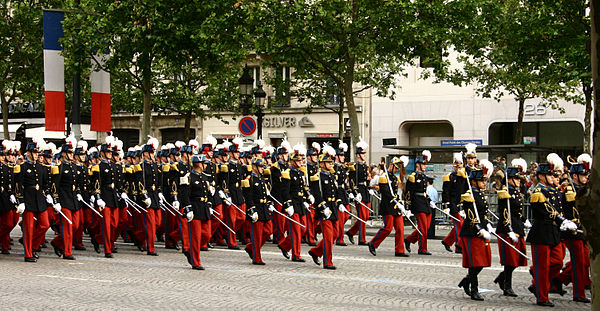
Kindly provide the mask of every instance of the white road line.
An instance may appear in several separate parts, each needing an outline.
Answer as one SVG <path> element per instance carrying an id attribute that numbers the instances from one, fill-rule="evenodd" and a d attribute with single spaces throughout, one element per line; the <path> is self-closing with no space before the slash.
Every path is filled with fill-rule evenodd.
<path id="1" fill-rule="evenodd" d="M 40 275 L 36 275 L 34 276 L 41 277 L 53 278 L 69 280 L 86 281 L 92 281 L 104 283 L 111 283 L 114 281 L 110 280 L 95 279 L 81 278 L 72 277 L 53 275 L 42 274 Z"/>

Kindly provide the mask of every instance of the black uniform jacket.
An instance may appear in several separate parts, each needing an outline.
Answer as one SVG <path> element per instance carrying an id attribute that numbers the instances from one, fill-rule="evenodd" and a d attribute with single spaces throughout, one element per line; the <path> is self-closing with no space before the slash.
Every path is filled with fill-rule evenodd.
<path id="1" fill-rule="evenodd" d="M 504 233 L 513 232 L 520 237 L 524 237 L 524 221 L 526 220 L 523 214 L 523 208 L 524 200 L 523 196 L 517 188 L 509 185 L 508 190 L 505 188 L 497 191 L 498 197 L 498 215 L 499 219 L 496 231 L 498 233 Z M 510 214 L 509 211 L 509 204 L 510 206 Z"/>
<path id="2" fill-rule="evenodd" d="M 487 230 L 487 226 L 488 222 L 487 217 L 488 208 L 488 203 L 483 191 L 477 188 L 472 188 L 472 195 L 468 192 L 461 195 L 462 207 L 466 217 L 461 229 L 460 236 L 474 237 L 478 237 L 481 229 Z M 479 215 L 479 218 L 476 216 Z"/>

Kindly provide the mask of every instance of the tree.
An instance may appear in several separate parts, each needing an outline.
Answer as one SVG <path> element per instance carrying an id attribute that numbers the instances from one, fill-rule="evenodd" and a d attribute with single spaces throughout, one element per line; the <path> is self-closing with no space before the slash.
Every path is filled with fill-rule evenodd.
<path id="1" fill-rule="evenodd" d="M 424 42 L 434 42 L 441 33 L 434 25 L 439 22 L 433 16 L 443 16 L 441 6 L 428 1 L 379 1 L 375 0 L 361 1 L 356 0 L 312 1 L 292 1 L 262 0 L 241 3 L 248 11 L 248 21 L 255 40 L 255 52 L 265 55 L 264 63 L 275 68 L 283 65 L 293 68 L 290 89 L 302 99 L 316 100 L 311 106 L 321 105 L 327 97 L 317 94 L 325 89 L 331 94 L 339 94 L 341 104 L 339 110 L 343 114 L 343 107 L 347 108 L 351 126 L 352 148 L 357 141 L 360 132 L 354 99 L 355 90 L 365 88 L 373 88 L 379 96 L 393 96 L 390 87 L 394 85 L 396 75 L 402 73 L 404 65 L 408 64 L 428 50 Z M 442 50 L 442 46 L 429 47 Z"/>
<path id="2" fill-rule="evenodd" d="M 462 68 L 439 71 L 438 76 L 455 84 L 460 85 L 476 82 L 474 88 L 478 95 L 499 100 L 506 95 L 512 96 L 518 103 L 518 115 L 512 143 L 522 144 L 522 126 L 524 114 L 524 105 L 527 100 L 533 98 L 543 98 L 546 104 L 559 109 L 556 104 L 557 98 L 566 97 L 571 88 L 572 81 L 566 81 L 557 59 L 555 47 L 550 43 L 557 28 L 557 22 L 552 15 L 545 11 L 546 7 L 538 1 L 529 1 L 509 0 L 505 1 L 481 0 L 479 1 L 465 1 L 471 5 L 468 16 L 452 26 L 450 34 L 454 47 L 460 54 L 458 58 Z"/>

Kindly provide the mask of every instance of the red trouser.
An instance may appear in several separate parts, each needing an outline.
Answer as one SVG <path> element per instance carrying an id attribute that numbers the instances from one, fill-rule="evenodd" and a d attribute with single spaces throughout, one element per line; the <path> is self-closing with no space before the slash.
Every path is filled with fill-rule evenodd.
<path id="1" fill-rule="evenodd" d="M 313 209 L 310 209 L 306 214 L 304 218 L 306 219 L 306 229 L 305 238 L 307 243 L 312 244 L 316 244 L 315 235 L 315 225 L 317 224 L 317 220 L 314 218 L 315 216 L 316 211 Z M 311 205 L 311 208 L 315 207 Z"/>
<path id="2" fill-rule="evenodd" d="M 202 243 L 201 247 L 204 248 L 206 248 L 210 239 L 211 235 L 211 219 L 203 221 L 202 230 Z"/>
<path id="3" fill-rule="evenodd" d="M 214 209 L 218 214 L 211 216 L 211 230 L 210 237 L 213 238 L 213 237 L 218 228 L 222 226 L 221 222 L 218 221 L 217 218 L 221 220 L 222 221 L 224 221 L 224 216 L 222 203 L 218 205 L 214 207 Z"/>
<path id="4" fill-rule="evenodd" d="M 73 211 L 66 209 L 62 209 L 61 212 L 72 221 L 71 225 L 61 214 L 59 221 L 59 235 L 54 238 L 53 242 L 56 246 L 62 250 L 65 256 L 69 256 L 72 255 L 72 249 L 74 232 L 78 231 L 80 225 L 81 219 L 79 211 Z"/>
<path id="5" fill-rule="evenodd" d="M 284 217 L 278 214 L 273 213 L 273 217 L 274 215 L 273 221 L 274 219 L 274 230 L 276 230 L 277 236 L 277 240 L 280 244 L 284 239 L 285 237 L 286 226 L 286 222 L 288 220 Z M 284 214 L 286 213 L 283 209 L 283 208 L 280 204 L 276 204 L 275 208 L 280 212 Z"/>
<path id="6" fill-rule="evenodd" d="M 323 266 L 333 266 L 332 257 L 332 250 L 334 241 L 338 235 L 336 223 L 330 220 L 322 219 L 320 225 L 323 236 L 322 240 L 318 243 L 315 247 L 311 248 L 311 252 L 315 255 L 319 257 L 323 257 Z"/>
<path id="7" fill-rule="evenodd" d="M 392 228 L 395 230 L 395 253 L 405 253 L 404 238 L 404 225 L 403 216 L 383 215 L 382 217 L 383 219 L 384 227 L 380 229 L 370 242 L 373 245 L 376 249 L 391 232 Z"/>
<path id="8" fill-rule="evenodd" d="M 523 256 L 518 253 L 504 242 L 498 241 L 498 245 L 500 260 L 500 264 L 503 266 L 510 266 L 514 267 L 523 266 L 527 266 L 527 259 Z M 526 245 L 524 237 L 519 237 L 516 243 L 511 240 L 507 233 L 498 233 L 502 238 L 508 242 L 513 246 L 524 254 L 526 254 Z"/>
<path id="9" fill-rule="evenodd" d="M 238 212 L 236 208 L 232 206 L 229 206 L 225 208 L 226 222 L 227 226 L 228 226 L 235 231 L 236 224 L 237 218 L 237 212 Z M 229 230 L 227 230 L 226 234 L 226 238 L 227 244 L 229 247 L 233 247 L 237 246 L 237 243 L 236 234 L 235 234 Z"/>
<path id="10" fill-rule="evenodd" d="M 130 217 L 127 212 L 128 208 L 126 207 L 122 207 L 118 208 L 118 222 L 116 226 L 112 236 L 111 237 L 114 245 L 114 243 L 118 238 L 126 229 L 130 221 L 129 217 Z"/>
<path id="11" fill-rule="evenodd" d="M 358 233 L 359 243 L 366 243 L 366 227 L 365 223 L 357 220 L 353 226 L 349 229 L 347 233 L 352 236 Z M 369 220 L 370 213 L 368 209 L 362 205 L 364 204 L 370 208 L 372 203 L 363 203 L 362 204 L 357 202 L 357 211 L 358 217 L 365 221 Z"/>
<path id="12" fill-rule="evenodd" d="M 158 210 L 151 208 L 147 208 L 147 212 L 144 216 L 144 234 L 143 238 L 145 243 L 141 244 L 146 244 L 148 252 L 155 252 L 155 242 L 157 223 L 158 214 Z"/>
<path id="13" fill-rule="evenodd" d="M 180 208 L 180 212 L 184 215 L 180 217 L 179 222 L 179 230 L 181 235 L 182 243 L 182 249 L 187 252 L 189 253 L 190 247 L 189 222 L 188 224 L 188 222 L 183 208 Z"/>
<path id="14" fill-rule="evenodd" d="M 405 239 L 410 243 L 416 243 L 418 240 L 419 246 L 419 252 L 427 252 L 427 234 L 431 221 L 432 214 L 421 213 L 419 211 L 416 215 L 417 221 L 417 225 L 420 231 L 423 235 L 419 234 L 419 231 L 415 230 Z"/>
<path id="15" fill-rule="evenodd" d="M 33 257 L 33 249 L 39 247 L 45 239 L 45 235 L 50 225 L 49 224 L 47 211 L 39 212 L 32 212 L 26 210 L 23 215 L 23 236 L 24 252 L 25 258 Z M 36 221 L 34 220 L 34 216 L 38 220 Z"/>
<path id="16" fill-rule="evenodd" d="M 189 240 L 190 250 L 189 250 L 192 263 L 192 267 L 201 266 L 200 256 L 201 246 L 208 241 L 210 229 L 206 230 L 207 229 L 203 228 L 209 226 L 209 220 L 194 219 L 188 223 Z"/>
<path id="17" fill-rule="evenodd" d="M 345 229 L 344 227 L 350 216 L 348 213 L 344 213 L 340 212 L 338 214 L 338 219 L 336 223 L 337 227 L 337 232 L 341 233 L 337 235 L 336 243 L 344 243 L 344 236 Z M 350 211 L 350 207 L 351 206 L 347 205 L 345 206 L 348 211 Z"/>
<path id="18" fill-rule="evenodd" d="M 163 224 L 165 235 L 165 246 L 169 246 L 174 244 L 178 242 L 180 238 L 179 225 L 178 215 L 174 215 L 166 211 L 163 218 Z"/>
<path id="19" fill-rule="evenodd" d="M 279 246 L 286 251 L 292 251 L 292 259 L 296 259 L 300 258 L 301 244 L 301 238 L 304 233 L 303 231 L 304 229 L 299 225 L 291 221 L 287 220 L 287 235 L 283 241 L 280 241 Z M 300 218 L 301 216 L 296 213 L 294 213 L 290 218 L 300 223 Z"/>
<path id="20" fill-rule="evenodd" d="M 246 249 L 247 248 L 251 250 L 253 259 L 253 263 L 263 262 L 260 251 L 264 245 L 268 238 L 272 233 L 272 227 L 269 221 L 264 222 L 262 221 L 258 221 L 251 224 L 251 242 L 246 245 Z"/>
<path id="21" fill-rule="evenodd" d="M 118 208 L 105 207 L 102 211 L 103 218 L 100 219 L 100 230 L 96 237 L 96 242 L 100 244 L 104 244 L 105 251 L 106 255 L 112 253 L 112 249 L 114 248 L 114 244 L 112 238 L 115 229 L 118 224 L 118 220 L 119 214 Z"/>
<path id="22" fill-rule="evenodd" d="M 550 281 L 559 275 L 563 260 L 563 253 L 562 246 L 560 243 L 555 246 L 531 243 L 532 253 L 534 278 L 532 282 L 536 289 L 537 302 L 545 302 L 549 301 L 548 297 L 548 293 L 550 289 Z"/>
<path id="23" fill-rule="evenodd" d="M 460 231 L 464 222 L 464 220 L 460 215 L 459 213 L 455 213 L 451 215 L 460 220 L 460 222 L 456 221 L 457 220 L 452 219 L 454 226 L 452 230 L 449 233 L 443 240 L 447 245 L 451 246 L 456 242 L 457 242 L 456 246 L 462 248 L 460 241 L 462 240 L 456 238 L 459 237 Z"/>
<path id="24" fill-rule="evenodd" d="M 10 234 L 13 229 L 16 225 L 18 221 L 18 217 L 16 223 L 15 220 L 14 214 L 19 214 L 13 209 L 9 210 L 0 212 L 0 246 L 3 251 L 7 251 L 10 246 Z"/>
<path id="25" fill-rule="evenodd" d="M 77 214 L 77 215 L 73 217 L 78 219 L 78 225 L 73 227 L 73 244 L 78 247 L 84 246 L 82 240 L 85 221 L 85 216 L 82 208 L 78 210 L 72 212 L 73 214 Z M 72 221 L 74 221 L 73 218 Z"/>
<path id="26" fill-rule="evenodd" d="M 163 218 L 164 214 L 162 209 L 156 209 L 154 213 L 155 234 L 155 239 L 157 234 L 160 235 L 161 235 L 166 232 L 163 232 L 164 227 L 162 226 L 163 222 Z"/>
<path id="27" fill-rule="evenodd" d="M 587 244 L 583 240 L 584 264 L 583 263 L 584 271 L 584 277 L 583 282 L 584 286 L 591 286 L 590 273 L 590 266 L 589 249 Z M 573 269 L 571 261 L 568 261 L 565 265 L 563 270 L 559 276 L 559 278 L 564 285 L 567 285 L 572 282 L 573 271 L 571 270 Z M 562 242 L 565 243 L 565 241 Z"/>
<path id="28" fill-rule="evenodd" d="M 585 287 L 589 278 L 589 265 L 586 265 L 586 258 L 589 258 L 589 252 L 586 252 L 587 248 L 583 240 L 571 239 L 567 239 L 562 241 L 569 250 L 570 256 L 570 262 L 567 263 L 566 267 L 558 277 L 563 284 L 568 285 L 572 280 L 573 284 L 573 298 L 585 298 Z"/>

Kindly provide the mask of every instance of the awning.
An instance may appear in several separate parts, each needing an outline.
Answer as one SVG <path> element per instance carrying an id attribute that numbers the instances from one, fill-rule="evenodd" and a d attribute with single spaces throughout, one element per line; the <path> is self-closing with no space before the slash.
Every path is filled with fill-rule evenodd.
<path id="1" fill-rule="evenodd" d="M 26 138 L 39 137 L 46 139 L 53 139 L 58 140 L 66 138 L 65 132 L 51 131 L 46 131 L 44 125 L 37 127 L 33 127 L 27 128 L 25 134 Z M 90 124 L 81 124 L 81 129 L 82 135 L 84 140 L 97 141 L 97 132 L 93 131 L 90 131 Z"/>

